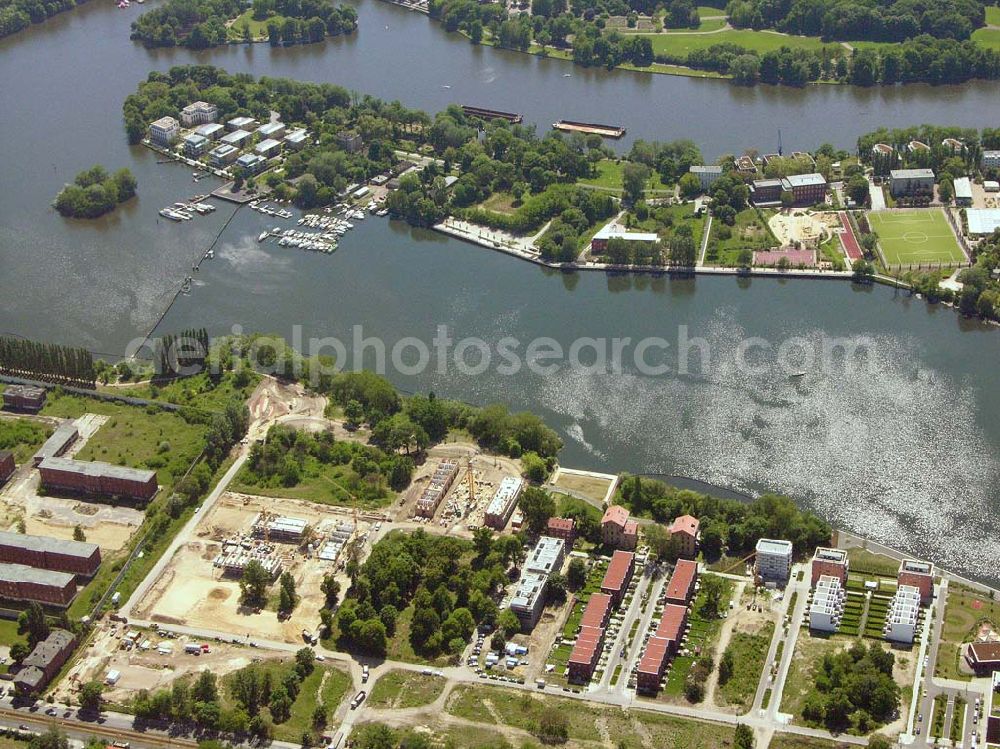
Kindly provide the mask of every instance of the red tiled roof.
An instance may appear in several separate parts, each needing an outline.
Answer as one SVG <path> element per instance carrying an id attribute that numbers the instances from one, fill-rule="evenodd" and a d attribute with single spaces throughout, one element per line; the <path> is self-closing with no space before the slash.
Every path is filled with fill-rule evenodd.
<path id="1" fill-rule="evenodd" d="M 678 533 L 685 533 L 692 536 L 696 536 L 699 528 L 699 520 L 691 515 L 682 515 L 675 519 L 669 529 L 669 531 L 672 535 Z"/>
<path id="2" fill-rule="evenodd" d="M 581 620 L 581 627 L 603 627 L 607 614 L 611 607 L 612 600 L 610 596 L 602 593 L 594 593 L 585 608 Z"/>
<path id="3" fill-rule="evenodd" d="M 601 649 L 604 633 L 603 629 L 592 627 L 583 627 L 578 637 L 569 658 L 569 663 L 585 664 L 589 665 L 594 661 L 597 654 Z"/>
<path id="4" fill-rule="evenodd" d="M 647 673 L 659 676 L 668 652 L 669 647 L 669 643 L 666 639 L 652 635 L 648 641 L 643 655 L 639 662 L 638 669 L 638 673 Z"/>
<path id="5" fill-rule="evenodd" d="M 988 663 L 1000 661 L 1000 642 L 978 642 L 970 645 L 970 651 L 973 656 L 974 660 L 980 663 Z"/>
<path id="6" fill-rule="evenodd" d="M 604 589 L 618 591 L 623 589 L 628 572 L 632 565 L 634 557 L 634 553 L 620 550 L 614 552 L 612 558 L 601 585 L 602 590 Z"/>
<path id="7" fill-rule="evenodd" d="M 679 560 L 676 566 L 668 584 L 666 594 L 667 598 L 678 600 L 682 599 L 686 600 L 690 590 L 697 575 L 697 564 L 690 560 Z"/>
<path id="8" fill-rule="evenodd" d="M 673 604 L 667 604 L 665 608 L 659 624 L 655 633 L 658 637 L 678 643 L 683 633 L 683 628 L 687 612 L 686 607 Z"/>
<path id="9" fill-rule="evenodd" d="M 550 517 L 547 525 L 549 529 L 555 530 L 570 531 L 574 529 L 575 525 L 575 521 L 570 518 Z"/>
<path id="10" fill-rule="evenodd" d="M 625 523 L 624 528 L 624 534 L 629 536 L 633 535 L 637 535 L 638 531 L 638 525 L 636 521 L 629 520 Z"/>
<path id="11" fill-rule="evenodd" d="M 617 505 L 612 505 L 607 508 L 601 520 L 602 525 L 609 522 L 612 522 L 617 525 L 623 526 L 627 523 L 629 516 L 628 510 L 621 506 Z"/>

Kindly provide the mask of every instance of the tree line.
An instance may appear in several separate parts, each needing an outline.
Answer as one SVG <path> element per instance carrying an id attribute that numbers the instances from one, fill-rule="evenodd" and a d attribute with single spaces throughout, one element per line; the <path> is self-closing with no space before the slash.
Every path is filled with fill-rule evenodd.
<path id="1" fill-rule="evenodd" d="M 28 376 L 46 381 L 83 387 L 93 387 L 95 380 L 93 355 L 85 349 L 12 337 L 0 337 L 0 371 L 7 374 Z"/>
<path id="2" fill-rule="evenodd" d="M 130 199 L 136 194 L 137 181 L 128 168 L 123 168 L 110 175 L 102 165 L 96 165 L 77 174 L 73 183 L 65 186 L 56 197 L 53 205 L 61 215 L 78 218 L 96 218 L 113 210 L 117 205 Z"/>
<path id="3" fill-rule="evenodd" d="M 61 12 L 72 9 L 86 0 L 0 0 L 0 38 L 4 37 L 22 30 L 34 23 L 40 23 Z"/>

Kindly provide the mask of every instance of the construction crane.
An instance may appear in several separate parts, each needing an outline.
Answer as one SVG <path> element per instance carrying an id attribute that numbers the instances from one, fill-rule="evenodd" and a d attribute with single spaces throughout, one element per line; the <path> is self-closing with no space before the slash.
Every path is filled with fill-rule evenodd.
<path id="1" fill-rule="evenodd" d="M 476 485 L 474 473 L 472 466 L 471 459 L 467 458 L 467 475 L 469 490 L 469 499 L 470 505 L 476 501 Z"/>

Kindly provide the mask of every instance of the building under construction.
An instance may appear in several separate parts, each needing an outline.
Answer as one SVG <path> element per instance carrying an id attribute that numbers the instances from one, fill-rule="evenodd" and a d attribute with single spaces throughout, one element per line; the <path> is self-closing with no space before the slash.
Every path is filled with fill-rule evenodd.
<path id="1" fill-rule="evenodd" d="M 225 547 L 223 553 L 216 557 L 214 565 L 222 569 L 224 575 L 230 577 L 241 577 L 251 561 L 258 561 L 273 581 L 282 573 L 282 562 L 270 544 L 253 544 L 250 549 L 238 544 Z"/>
<path id="2" fill-rule="evenodd" d="M 417 501 L 415 513 L 418 516 L 431 518 L 454 482 L 458 472 L 458 463 L 449 461 L 442 461 L 438 466 L 429 483 L 424 489 Z"/>
<path id="3" fill-rule="evenodd" d="M 298 518 L 283 516 L 276 516 L 266 512 L 262 512 L 254 519 L 251 529 L 251 534 L 255 538 L 284 543 L 298 544 L 302 542 L 308 525 L 306 520 Z"/>

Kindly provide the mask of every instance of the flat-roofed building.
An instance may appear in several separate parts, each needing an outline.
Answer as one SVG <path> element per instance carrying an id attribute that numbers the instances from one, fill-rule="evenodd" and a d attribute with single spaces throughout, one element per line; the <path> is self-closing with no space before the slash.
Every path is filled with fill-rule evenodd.
<path id="1" fill-rule="evenodd" d="M 336 139 L 338 143 L 342 148 L 350 153 L 355 153 L 360 151 L 363 146 L 363 140 L 360 134 L 354 131 L 344 131 L 337 134 Z"/>
<path id="2" fill-rule="evenodd" d="M 849 569 L 849 560 L 845 550 L 822 547 L 817 547 L 811 565 L 811 587 L 815 587 L 821 576 L 829 576 L 836 577 L 840 582 L 842 586 L 846 585 Z"/>
<path id="3" fill-rule="evenodd" d="M 980 165 L 982 169 L 987 170 L 1000 169 L 1000 150 L 984 150 L 981 158 Z"/>
<path id="4" fill-rule="evenodd" d="M 723 176 L 723 170 L 722 166 L 716 165 L 693 165 L 689 167 L 689 173 L 693 174 L 698 178 L 700 187 L 703 191 L 707 191 L 717 180 Z"/>
<path id="5" fill-rule="evenodd" d="M 239 157 L 240 153 L 238 148 L 229 144 L 221 144 L 209 152 L 209 160 L 212 165 L 218 168 L 223 168 L 233 163 Z"/>
<path id="6" fill-rule="evenodd" d="M 589 682 L 597 665 L 603 648 L 605 631 L 603 628 L 581 626 L 580 630 L 567 662 L 567 677 L 569 682 L 583 684 Z"/>
<path id="7" fill-rule="evenodd" d="M 221 137 L 225 130 L 224 125 L 217 123 L 208 123 L 195 128 L 194 133 L 213 141 Z"/>
<path id="8" fill-rule="evenodd" d="M 149 127 L 149 138 L 152 143 L 165 147 L 169 147 L 180 138 L 180 126 L 178 122 L 175 118 L 168 116 L 164 116 L 151 123 Z"/>
<path id="9" fill-rule="evenodd" d="M 523 569 L 533 572 L 541 573 L 546 575 L 560 571 L 565 557 L 566 544 L 563 539 L 541 536 L 529 554 L 523 565 Z"/>
<path id="10" fill-rule="evenodd" d="M 596 253 L 602 253 L 607 250 L 608 242 L 613 239 L 619 239 L 624 241 L 652 245 L 658 244 L 660 240 L 658 234 L 651 232 L 634 232 L 628 231 L 614 223 L 609 223 L 600 229 L 593 237 L 591 241 L 591 250 Z"/>
<path id="11" fill-rule="evenodd" d="M 190 133 L 183 138 L 182 142 L 185 155 L 191 158 L 198 158 L 209 150 L 211 142 L 209 139 L 196 133 Z"/>
<path id="12" fill-rule="evenodd" d="M 210 123 L 214 123 L 218 117 L 218 107 L 214 104 L 203 101 L 196 101 L 184 107 L 181 111 L 181 122 L 186 127 L 190 127 Z"/>
<path id="13" fill-rule="evenodd" d="M 279 121 L 266 123 L 258 128 L 257 132 L 262 140 L 271 139 L 280 139 L 284 137 L 286 130 L 285 124 Z"/>
<path id="14" fill-rule="evenodd" d="M 788 579 L 791 569 L 793 554 L 793 546 L 790 541 L 777 539 L 762 539 L 757 542 L 756 551 L 755 574 L 766 582 L 786 583 Z"/>
<path id="15" fill-rule="evenodd" d="M 22 564 L 37 568 L 74 574 L 89 578 L 96 573 L 101 563 L 100 549 L 96 544 L 78 541 L 58 539 L 44 536 L 15 533 L 0 531 L 0 563 Z"/>
<path id="16" fill-rule="evenodd" d="M 90 495 L 113 497 L 143 502 L 151 500 L 158 490 L 155 470 L 136 469 L 100 462 L 88 462 L 56 457 L 44 459 L 38 466 L 42 486 L 46 489 Z"/>
<path id="17" fill-rule="evenodd" d="M 33 465 L 37 467 L 46 459 L 62 456 L 78 438 L 79 433 L 74 423 L 70 422 L 64 422 L 58 426 L 33 456 Z"/>
<path id="18" fill-rule="evenodd" d="M 983 714 L 986 716 L 986 728 L 985 739 L 987 743 L 987 749 L 996 749 L 991 745 L 995 743 L 1000 747 L 1000 671 L 995 671 L 992 676 L 992 680 L 991 689 L 985 700 L 986 708 Z"/>
<path id="19" fill-rule="evenodd" d="M 927 605 L 933 598 L 933 589 L 935 569 L 932 563 L 911 559 L 905 559 L 901 562 L 897 577 L 897 581 L 900 586 L 907 585 L 915 587 L 919 590 L 922 604 Z"/>
<path id="20" fill-rule="evenodd" d="M 510 608 L 518 618 L 523 631 L 531 631 L 537 623 L 543 609 L 545 601 L 545 588 L 548 576 L 546 574 L 525 571 L 518 580 L 510 604 Z"/>
<path id="21" fill-rule="evenodd" d="M 790 175 L 781 179 L 782 191 L 792 193 L 794 205 L 798 206 L 815 205 L 824 202 L 828 185 L 825 177 L 819 173 L 810 173 L 806 174 Z"/>
<path id="22" fill-rule="evenodd" d="M 637 667 L 636 676 L 636 688 L 638 692 L 646 694 L 655 694 L 659 689 L 669 659 L 677 652 L 684 635 L 687 619 L 687 606 L 666 604 L 661 619 L 655 632 L 648 640 L 645 649 Z"/>
<path id="23" fill-rule="evenodd" d="M 246 116 L 240 116 L 230 119 L 226 124 L 226 129 L 231 132 L 242 130 L 249 131 L 256 127 L 257 122 L 254 118 Z"/>
<path id="24" fill-rule="evenodd" d="M 629 519 L 629 511 L 623 507 L 618 505 L 611 505 L 606 509 L 601 522 L 601 533 L 603 543 L 616 549 L 632 550 L 636 548 L 638 537 L 638 524 L 634 521 Z"/>
<path id="25" fill-rule="evenodd" d="M 254 148 L 255 154 L 265 158 L 270 158 L 281 154 L 282 145 L 281 141 L 271 138 L 260 141 Z"/>
<path id="26" fill-rule="evenodd" d="M 13 452 L 8 450 L 0 450 L 0 485 L 3 485 L 15 471 L 16 467 Z"/>
<path id="27" fill-rule="evenodd" d="M 690 515 L 683 515 L 676 518 L 668 529 L 672 539 L 677 541 L 677 546 L 680 556 L 691 558 L 697 556 L 700 524 L 698 519 Z"/>
<path id="28" fill-rule="evenodd" d="M 575 522 L 572 518 L 550 517 L 546 526 L 546 535 L 564 540 L 571 546 L 575 538 Z"/>
<path id="29" fill-rule="evenodd" d="M 309 140 L 307 131 L 304 129 L 299 129 L 285 135 L 283 140 L 287 148 L 298 150 L 308 145 Z"/>
<path id="30" fill-rule="evenodd" d="M 229 145 L 240 148 L 247 144 L 252 136 L 250 132 L 242 129 L 239 129 L 228 133 L 219 140 L 223 144 Z"/>
<path id="31" fill-rule="evenodd" d="M 762 179 L 751 182 L 751 200 L 755 206 L 778 205 L 781 201 L 782 183 L 780 179 Z"/>
<path id="32" fill-rule="evenodd" d="M 248 153 L 240 156 L 236 159 L 235 165 L 250 175 L 256 175 L 263 171 L 266 167 L 266 159 L 255 153 Z"/>
<path id="33" fill-rule="evenodd" d="M 5 409 L 37 413 L 45 403 L 46 393 L 44 388 L 28 385 L 11 384 L 7 386 L 3 393 L 3 400 Z"/>
<path id="34" fill-rule="evenodd" d="M 523 479 L 515 476 L 507 476 L 502 479 L 498 488 L 487 507 L 484 520 L 484 525 L 501 531 L 506 525 L 516 505 L 524 484 Z"/>
<path id="35" fill-rule="evenodd" d="M 22 696 L 40 695 L 42 691 L 57 674 L 72 653 L 76 642 L 75 637 L 71 632 L 61 629 L 52 629 L 44 641 L 37 643 L 31 652 L 23 661 L 20 669 L 14 679 L 14 688 Z"/>
<path id="36" fill-rule="evenodd" d="M 935 176 L 933 170 L 928 168 L 917 168 L 915 169 L 896 169 L 890 171 L 890 193 L 895 197 L 921 195 L 932 195 L 935 182 Z"/>
<path id="37" fill-rule="evenodd" d="M 13 601 L 35 602 L 61 608 L 68 606 L 75 596 L 77 591 L 76 578 L 73 574 L 36 568 L 21 564 L 0 563 L 0 597 Z"/>
<path id="38" fill-rule="evenodd" d="M 428 484 L 422 491 L 416 502 L 415 515 L 422 517 L 431 518 L 452 485 L 458 472 L 458 464 L 452 461 L 443 461 L 438 464 Z"/>
<path id="39" fill-rule="evenodd" d="M 992 234 L 996 229 L 1000 228 L 1000 209 L 994 208 L 986 208 L 982 209 L 970 208 L 966 210 L 969 237 L 979 237 Z"/>
<path id="40" fill-rule="evenodd" d="M 953 180 L 954 194 L 954 198 L 956 206 L 963 207 L 970 207 L 973 202 L 973 193 L 971 180 L 967 177 L 960 177 Z"/>
<path id="41" fill-rule="evenodd" d="M 810 629 L 814 631 L 829 632 L 838 631 L 843 614 L 846 592 L 839 578 L 831 575 L 823 575 L 818 580 L 814 589 L 808 611 Z"/>
<path id="42" fill-rule="evenodd" d="M 601 584 L 601 592 L 611 597 L 615 608 L 620 606 L 633 576 L 635 564 L 635 556 L 633 552 L 619 550 L 614 552 Z"/>
<path id="43" fill-rule="evenodd" d="M 698 565 L 695 561 L 682 559 L 677 562 L 665 589 L 665 599 L 667 603 L 683 606 L 687 606 L 693 595 L 698 575 Z"/>
<path id="44" fill-rule="evenodd" d="M 883 632 L 885 639 L 896 642 L 912 644 L 915 638 L 921 603 L 921 594 L 917 588 L 909 585 L 899 585 L 891 601 L 883 628 Z"/>

